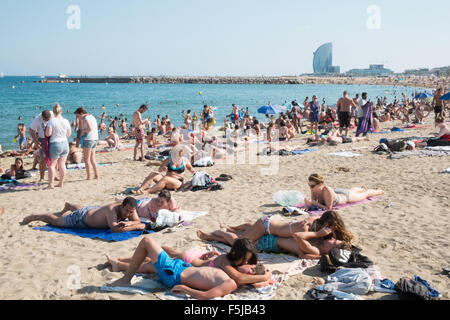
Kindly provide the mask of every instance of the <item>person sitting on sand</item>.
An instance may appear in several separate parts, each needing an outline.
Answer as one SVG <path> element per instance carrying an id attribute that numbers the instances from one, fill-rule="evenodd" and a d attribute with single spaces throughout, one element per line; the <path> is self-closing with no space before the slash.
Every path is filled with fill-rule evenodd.
<path id="1" fill-rule="evenodd" d="M 308 184 L 311 190 L 311 199 L 305 197 L 305 210 L 311 210 L 315 208 L 327 210 L 332 210 L 332 208 L 342 204 L 358 202 L 368 198 L 382 195 L 384 192 L 380 189 L 366 189 L 365 187 L 348 189 L 333 189 L 324 185 L 324 181 L 323 177 L 317 174 L 311 174 L 308 179 Z"/>
<path id="2" fill-rule="evenodd" d="M 251 284 L 260 286 L 265 283 L 271 280 L 271 272 L 260 272 L 256 274 L 244 270 L 248 269 L 244 267 L 243 271 L 239 271 L 240 266 L 255 265 L 258 263 L 258 258 L 257 249 L 249 239 L 237 239 L 233 244 L 229 252 L 221 255 L 218 251 L 214 251 L 206 252 L 200 248 L 196 248 L 182 252 L 179 252 L 170 247 L 164 246 L 162 248 L 172 259 L 179 259 L 197 267 L 207 266 L 221 269 L 239 285 Z M 106 255 L 108 260 L 106 264 L 110 264 L 114 272 L 125 271 L 128 269 L 132 258 L 119 258 L 115 259 Z M 142 273 L 154 273 L 155 269 L 149 256 L 147 256 L 141 264 L 137 272 Z"/>
<path id="3" fill-rule="evenodd" d="M 120 139 L 118 135 L 114 129 L 115 127 L 110 126 L 108 129 L 108 135 L 105 139 L 106 143 L 108 144 L 108 148 L 113 148 L 116 150 L 118 150 L 120 146 Z"/>
<path id="4" fill-rule="evenodd" d="M 149 258 L 147 265 L 150 272 L 157 273 L 162 282 L 167 286 L 172 288 L 171 293 L 185 293 L 196 299 L 210 299 L 223 296 L 230 293 L 238 288 L 238 285 L 223 269 L 210 266 L 205 266 L 197 267 L 180 259 L 172 259 L 164 249 L 151 237 L 147 236 L 139 244 L 131 260 L 125 275 L 120 279 L 108 284 L 109 286 L 125 287 L 131 286 L 131 280 L 135 274 L 139 271 L 147 257 Z M 239 262 L 246 265 L 252 254 L 246 252 Z M 263 281 L 267 281 L 266 276 L 256 276 L 246 275 L 249 277 L 266 277 Z"/>
<path id="5" fill-rule="evenodd" d="M 435 126 L 440 129 L 438 133 L 430 133 L 434 135 L 439 138 L 437 139 L 430 139 L 427 141 L 427 145 L 430 146 L 450 146 L 450 127 L 446 124 L 444 119 L 442 116 L 438 116 L 435 121 Z"/>
<path id="6" fill-rule="evenodd" d="M 156 193 L 164 189 L 173 190 L 178 190 L 183 185 L 184 177 L 184 173 L 187 168 L 193 175 L 195 172 L 190 162 L 190 161 L 183 156 L 184 151 L 182 146 L 177 146 L 171 149 L 169 158 L 168 158 L 162 162 L 158 173 L 153 172 L 146 178 L 138 190 L 132 190 L 132 194 Z M 162 175 L 163 172 L 167 172 L 165 176 Z M 156 185 L 151 186 L 152 182 Z"/>
<path id="7" fill-rule="evenodd" d="M 53 214 L 35 215 L 31 215 L 25 218 L 21 224 L 26 225 L 33 221 L 40 221 L 45 222 L 55 227 L 85 229 L 89 228 L 106 229 L 110 229 L 115 233 L 119 233 L 136 230 L 145 230 L 145 224 L 141 223 L 136 211 L 137 205 L 137 200 L 131 197 L 127 197 L 120 203 L 115 203 L 103 206 L 91 206 L 83 207 L 66 203 L 61 213 L 63 216 L 59 217 Z M 71 211 L 71 213 L 64 215 L 66 211 Z"/>
<path id="8" fill-rule="evenodd" d="M 208 241 L 217 241 L 232 245 L 237 239 L 246 238 L 255 243 L 259 251 L 279 253 L 285 251 L 297 254 L 300 258 L 309 259 L 319 259 L 320 255 L 326 253 L 334 247 L 350 247 L 354 236 L 346 228 L 342 217 L 335 211 L 327 211 L 320 217 L 313 217 L 294 222 L 286 222 L 280 215 L 264 216 L 253 223 L 247 223 L 234 227 L 227 227 L 221 224 L 221 229 L 208 233 L 198 230 L 197 235 L 200 239 Z"/>
<path id="9" fill-rule="evenodd" d="M 24 164 L 22 158 L 16 158 L 14 164 L 10 165 L 10 169 L 7 169 L 1 177 L 1 179 L 5 179 L 10 180 L 13 176 L 16 180 L 19 179 L 23 179 L 29 177 L 30 177 L 29 173 L 25 171 Z M 3 173 L 3 169 L 0 168 L 0 173 Z"/>
<path id="10" fill-rule="evenodd" d="M 147 132 L 147 138 L 146 136 L 148 148 L 155 148 L 159 146 L 160 145 L 158 141 L 157 143 L 157 134 L 156 129 L 157 128 L 153 127 L 150 132 Z"/>
<path id="11" fill-rule="evenodd" d="M 66 164 L 77 164 L 82 163 L 83 159 L 83 154 L 81 149 L 76 147 L 76 142 L 73 142 L 69 143 L 69 153 L 67 157 Z"/>

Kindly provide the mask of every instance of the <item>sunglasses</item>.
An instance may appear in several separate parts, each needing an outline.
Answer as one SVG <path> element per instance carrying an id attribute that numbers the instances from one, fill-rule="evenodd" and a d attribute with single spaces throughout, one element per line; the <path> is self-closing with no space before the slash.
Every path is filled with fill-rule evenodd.
<path id="1" fill-rule="evenodd" d="M 318 185 L 319 184 L 316 184 L 312 185 L 308 184 L 311 189 L 312 189 Z"/>

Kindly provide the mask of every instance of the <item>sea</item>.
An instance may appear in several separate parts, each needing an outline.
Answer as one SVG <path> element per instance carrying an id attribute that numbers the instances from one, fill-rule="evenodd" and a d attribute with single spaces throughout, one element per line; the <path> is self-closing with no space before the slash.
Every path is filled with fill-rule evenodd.
<path id="1" fill-rule="evenodd" d="M 409 96 L 425 89 L 400 86 L 342 85 L 322 85 L 316 84 L 294 85 L 250 84 L 106 84 L 72 83 L 38 83 L 42 76 L 4 76 L 0 77 L 0 141 L 3 151 L 19 148 L 18 142 L 14 142 L 14 138 L 17 134 L 17 123 L 24 123 L 27 128 L 27 136 L 29 136 L 28 129 L 34 117 L 46 109 L 51 110 L 57 101 L 63 108 L 64 116 L 71 123 L 75 118 L 74 112 L 77 108 L 82 106 L 90 113 L 98 118 L 104 112 L 109 116 L 128 119 L 127 124 L 131 124 L 132 114 L 143 104 L 149 104 L 149 110 L 143 114 L 143 118 L 149 117 L 153 122 L 158 114 L 163 117 L 167 114 L 175 126 L 183 124 L 182 111 L 191 110 L 192 115 L 195 111 L 199 117 L 205 103 L 214 107 L 217 125 L 223 125 L 223 120 L 232 110 L 232 103 L 242 108 L 248 107 L 250 115 L 264 121 L 265 116 L 256 112 L 259 107 L 270 104 L 275 105 L 283 105 L 289 108 L 291 102 L 295 100 L 301 105 L 307 95 L 311 99 L 312 95 L 317 95 L 320 101 L 325 100 L 327 105 L 335 105 L 337 101 L 342 95 L 343 91 L 347 90 L 352 98 L 357 93 L 367 92 L 369 99 L 376 102 L 377 97 L 387 97 L 391 102 L 394 98 L 401 99 L 402 91 Z"/>

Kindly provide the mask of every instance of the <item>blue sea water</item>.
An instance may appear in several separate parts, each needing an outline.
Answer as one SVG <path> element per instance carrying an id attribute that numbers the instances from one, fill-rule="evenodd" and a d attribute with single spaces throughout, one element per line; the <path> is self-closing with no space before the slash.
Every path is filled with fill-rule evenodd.
<path id="1" fill-rule="evenodd" d="M 149 117 L 153 121 L 158 113 L 162 116 L 168 115 L 175 125 L 179 125 L 183 123 L 181 111 L 191 109 L 191 115 L 195 111 L 199 117 L 204 104 L 212 105 L 215 109 L 217 124 L 221 125 L 225 116 L 231 113 L 233 103 L 241 107 L 248 107 L 251 115 L 263 120 L 265 115 L 258 115 L 256 110 L 261 106 L 270 103 L 274 105 L 288 103 L 295 100 L 301 104 L 306 96 L 318 95 L 320 102 L 324 97 L 328 105 L 334 105 L 345 89 L 354 97 L 356 93 L 368 92 L 369 99 L 376 101 L 376 97 L 401 98 L 401 91 L 409 95 L 421 89 L 403 87 L 355 85 L 269 85 L 237 84 L 87 84 L 34 83 L 41 77 L 2 77 L 0 81 L 0 115 L 1 119 L 0 140 L 3 150 L 18 149 L 18 143 L 14 143 L 13 139 L 17 132 L 17 124 L 23 122 L 27 127 L 27 137 L 29 127 L 34 117 L 39 114 L 45 109 L 51 110 L 56 101 L 63 107 L 64 115 L 70 122 L 75 119 L 74 112 L 76 108 L 83 106 L 92 114 L 99 117 L 103 112 L 102 105 L 106 106 L 107 115 L 120 117 L 121 113 L 131 123 L 132 114 L 142 103 L 149 103 L 150 107 L 143 117 Z M 20 115 L 23 120 L 18 120 Z M 116 104 L 120 105 L 117 109 Z"/>

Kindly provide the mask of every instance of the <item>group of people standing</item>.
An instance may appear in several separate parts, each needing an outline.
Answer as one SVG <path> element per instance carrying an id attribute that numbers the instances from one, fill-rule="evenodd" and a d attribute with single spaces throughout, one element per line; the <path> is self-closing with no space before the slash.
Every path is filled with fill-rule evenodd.
<path id="1" fill-rule="evenodd" d="M 46 110 L 34 118 L 29 130 L 31 136 L 39 152 L 39 160 L 40 182 L 44 181 L 46 167 L 48 170 L 48 176 L 49 184 L 47 189 L 55 189 L 54 181 L 59 180 L 57 187 L 63 187 L 66 174 L 66 161 L 69 154 L 69 139 L 72 133 L 71 125 L 68 120 L 63 117 L 63 112 L 60 105 L 56 103 L 52 111 Z M 98 171 L 95 156 L 95 148 L 98 142 L 98 135 L 97 122 L 94 116 L 89 114 L 82 106 L 75 111 L 78 124 L 77 139 L 81 142 L 87 175 L 87 179 L 90 180 L 91 176 L 90 166 L 92 166 L 94 173 L 94 178 L 98 180 Z"/>

